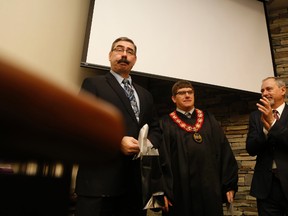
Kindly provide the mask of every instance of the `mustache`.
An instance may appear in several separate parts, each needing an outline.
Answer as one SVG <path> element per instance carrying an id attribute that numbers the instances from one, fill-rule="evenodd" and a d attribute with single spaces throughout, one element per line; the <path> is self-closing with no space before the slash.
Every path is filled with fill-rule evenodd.
<path id="1" fill-rule="evenodd" d="M 130 64 L 130 62 L 126 59 L 128 58 L 122 57 L 119 61 L 118 59 L 118 63 L 123 63 Z"/>

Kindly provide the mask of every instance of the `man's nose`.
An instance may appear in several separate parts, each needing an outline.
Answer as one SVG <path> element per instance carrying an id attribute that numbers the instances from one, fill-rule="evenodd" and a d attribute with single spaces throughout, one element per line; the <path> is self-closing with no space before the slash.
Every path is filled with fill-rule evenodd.
<path id="1" fill-rule="evenodd" d="M 122 55 L 123 56 L 127 56 L 127 50 L 123 50 Z"/>
<path id="2" fill-rule="evenodd" d="M 268 93 L 268 91 L 267 90 L 263 90 L 262 92 L 262 96 L 266 96 Z"/>

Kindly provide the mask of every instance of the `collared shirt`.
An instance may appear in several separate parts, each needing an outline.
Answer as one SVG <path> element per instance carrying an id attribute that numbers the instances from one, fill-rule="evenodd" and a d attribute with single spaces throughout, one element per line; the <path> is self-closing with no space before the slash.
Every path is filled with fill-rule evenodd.
<path id="1" fill-rule="evenodd" d="M 279 116 L 279 120 L 280 118 L 285 106 L 285 102 L 282 104 L 276 109 L 274 110 L 277 110 Z M 276 169 L 277 167 L 276 162 L 275 164 L 275 160 L 273 160 L 272 165 L 272 169 Z M 267 137 L 268 131 L 263 127 L 263 131 L 266 136 L 267 139 Z M 276 120 L 277 119 L 275 119 L 272 124 L 271 127 L 275 124 Z"/>
<path id="2" fill-rule="evenodd" d="M 182 110 L 181 109 L 177 107 L 176 110 L 177 111 L 185 115 L 188 113 L 192 114 L 191 115 L 191 117 L 194 111 L 196 109 L 194 108 L 187 112 Z"/>
<path id="3" fill-rule="evenodd" d="M 139 111 L 140 111 L 140 102 L 139 97 L 136 90 L 135 89 L 132 84 L 132 79 L 130 75 L 127 79 L 128 79 L 131 86 L 133 90 L 134 95 L 136 100 Z M 124 78 L 115 72 L 111 70 L 110 71 L 111 73 L 116 79 L 123 89 L 124 89 L 124 84 L 121 82 L 125 79 Z"/>
<path id="4" fill-rule="evenodd" d="M 285 103 L 283 103 L 283 104 L 279 106 L 276 110 L 278 111 L 279 117 L 280 118 L 285 106 Z"/>
<path id="5" fill-rule="evenodd" d="M 280 118 L 285 106 L 285 103 L 282 104 L 276 109 L 273 110 L 277 110 L 279 118 L 280 120 Z M 268 133 L 268 131 L 264 128 L 263 130 L 266 136 Z M 276 118 L 271 125 L 271 127 L 275 124 L 276 120 Z"/>

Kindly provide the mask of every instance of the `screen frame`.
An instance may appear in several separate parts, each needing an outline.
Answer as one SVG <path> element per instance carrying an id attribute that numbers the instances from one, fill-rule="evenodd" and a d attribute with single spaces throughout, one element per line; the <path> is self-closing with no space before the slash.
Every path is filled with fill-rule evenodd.
<path id="1" fill-rule="evenodd" d="M 94 9 L 95 4 L 95 0 L 91 0 L 90 5 L 88 18 L 86 31 L 81 62 L 80 66 L 83 67 L 87 68 L 94 69 L 97 71 L 108 72 L 110 71 L 110 66 L 101 65 L 99 64 L 95 64 L 87 62 L 87 54 L 88 50 L 92 24 Z M 272 76 L 276 76 L 277 75 L 276 70 L 276 66 L 272 43 L 271 33 L 269 27 L 268 12 L 267 8 L 266 1 L 256 0 L 263 4 L 264 11 L 265 15 L 266 27 L 268 34 L 268 39 L 272 64 L 273 72 Z M 179 78 L 177 78 L 169 76 L 165 76 L 157 74 L 149 73 L 142 71 L 132 70 L 130 75 L 136 75 L 140 77 L 142 76 L 145 77 L 166 80 L 179 80 Z M 224 89 L 232 91 L 236 91 L 252 93 L 258 94 L 258 92 L 256 91 L 252 91 L 244 89 L 239 89 L 231 87 L 224 86 L 207 83 L 199 82 L 192 80 L 188 80 L 190 81 L 195 85 L 204 86 L 208 86 L 210 87 Z M 263 79 L 265 78 L 267 77 L 263 77 Z M 259 82 L 261 81 L 260 79 Z"/>

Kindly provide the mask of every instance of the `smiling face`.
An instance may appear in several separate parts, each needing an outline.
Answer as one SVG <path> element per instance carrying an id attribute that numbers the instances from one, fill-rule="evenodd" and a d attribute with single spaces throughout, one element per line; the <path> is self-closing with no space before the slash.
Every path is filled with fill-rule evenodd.
<path id="1" fill-rule="evenodd" d="M 175 94 L 175 95 L 172 96 L 172 100 L 176 105 L 178 108 L 184 111 L 190 111 L 193 107 L 194 109 L 194 100 L 195 102 L 194 95 L 194 91 L 192 88 L 188 87 L 183 87 L 185 88 L 179 88 Z"/>
<path id="2" fill-rule="evenodd" d="M 137 59 L 136 52 L 136 48 L 133 43 L 132 43 L 128 41 L 120 41 L 116 42 L 112 48 L 112 49 L 109 54 L 109 59 L 111 67 L 112 70 L 122 76 L 123 78 L 127 78 L 129 76 L 130 72 L 134 65 Z"/>
<path id="3" fill-rule="evenodd" d="M 264 97 L 268 99 L 272 108 L 275 109 L 281 105 L 284 101 L 285 100 L 286 86 L 280 82 L 281 83 L 277 82 L 274 78 L 269 78 L 262 81 L 261 91 L 262 97 Z"/>

